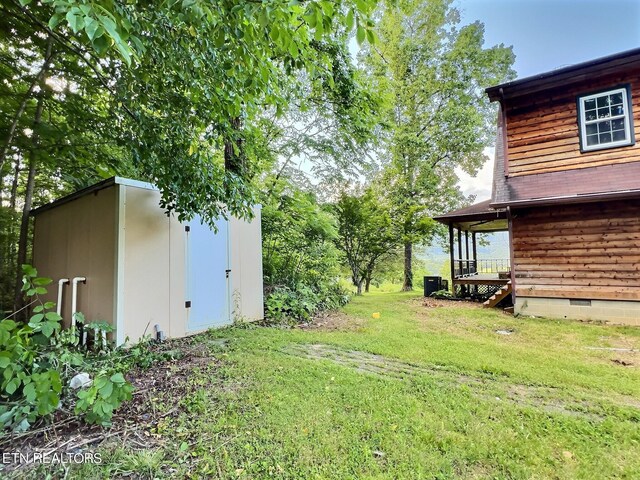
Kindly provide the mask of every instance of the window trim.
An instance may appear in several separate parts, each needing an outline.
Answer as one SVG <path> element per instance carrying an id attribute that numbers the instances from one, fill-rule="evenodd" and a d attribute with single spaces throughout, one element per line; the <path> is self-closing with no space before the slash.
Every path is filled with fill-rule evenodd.
<path id="1" fill-rule="evenodd" d="M 633 111 L 630 84 L 623 84 L 581 94 L 576 96 L 577 118 L 580 147 L 580 153 L 588 153 L 601 150 L 613 148 L 617 148 L 635 145 L 635 136 L 633 118 Z M 586 123 L 584 107 L 583 106 L 585 101 L 593 97 L 597 97 L 606 94 L 618 93 L 616 92 L 622 92 L 626 102 L 623 100 L 626 110 L 624 118 L 628 121 L 626 123 L 625 133 L 627 138 L 623 140 L 590 146 L 586 145 Z"/>

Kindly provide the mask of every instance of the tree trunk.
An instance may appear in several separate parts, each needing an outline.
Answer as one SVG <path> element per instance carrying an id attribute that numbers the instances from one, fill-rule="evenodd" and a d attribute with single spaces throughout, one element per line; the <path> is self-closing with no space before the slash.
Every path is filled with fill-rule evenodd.
<path id="1" fill-rule="evenodd" d="M 404 243 L 404 281 L 402 291 L 413 291 L 413 282 L 412 259 L 412 243 L 408 241 Z"/>
<path id="2" fill-rule="evenodd" d="M 243 148 L 243 141 L 240 135 L 240 131 L 242 127 L 242 120 L 239 116 L 235 118 L 231 119 L 231 124 L 232 134 L 225 140 L 224 151 L 225 168 L 226 170 L 234 173 L 243 178 L 246 176 L 246 171 L 245 158 Z"/>
<path id="3" fill-rule="evenodd" d="M 370 286 L 371 280 L 371 276 L 367 276 L 365 280 L 365 293 L 369 293 Z"/>
<path id="4" fill-rule="evenodd" d="M 361 279 L 357 284 L 357 295 L 362 295 L 362 288 L 363 280 Z"/>
<path id="5" fill-rule="evenodd" d="M 21 169 L 20 168 L 20 160 L 17 158 L 16 162 L 10 195 L 10 210 L 14 210 L 16 205 L 16 201 L 19 178 Z"/>
<path id="6" fill-rule="evenodd" d="M 7 135 L 0 151 L 0 173 L 3 169 L 6 157 L 12 145 L 16 129 L 29 101 L 32 97 L 33 92 L 36 86 L 42 83 L 43 79 L 53 55 L 52 50 L 53 39 L 49 36 L 47 43 L 47 49 L 44 57 L 42 67 L 30 85 L 16 113 L 8 130 Z"/>
<path id="7" fill-rule="evenodd" d="M 17 255 L 14 311 L 18 311 L 22 308 L 24 298 L 21 290 L 22 286 L 22 265 L 26 263 L 30 220 L 30 212 L 32 205 L 36 171 L 36 167 L 39 144 L 39 129 L 42 117 L 44 106 L 45 86 L 43 81 L 41 87 L 37 103 L 33 126 L 32 143 L 29 153 L 27 182 L 26 183 L 24 205 L 23 204 Z"/>

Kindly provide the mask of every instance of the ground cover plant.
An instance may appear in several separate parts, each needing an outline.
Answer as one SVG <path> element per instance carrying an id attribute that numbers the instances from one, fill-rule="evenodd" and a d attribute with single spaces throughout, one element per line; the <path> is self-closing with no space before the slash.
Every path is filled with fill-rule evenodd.
<path id="1" fill-rule="evenodd" d="M 201 351 L 188 376 L 153 376 L 159 390 L 146 390 L 151 403 L 139 403 L 137 408 L 154 418 L 134 442 L 115 434 L 101 445 L 103 465 L 70 466 L 67 478 L 100 478 L 129 475 L 134 477 L 293 478 L 637 478 L 640 474 L 640 353 L 640 331 L 632 328 L 560 320 L 516 318 L 478 305 L 422 298 L 412 293 L 373 293 L 355 298 L 343 311 L 302 327 L 288 329 L 245 325 L 210 332 L 190 339 L 188 352 Z M 181 360 L 156 363 L 161 370 L 180 369 Z M 181 349 L 181 340 L 161 346 L 170 350 Z M 170 398 L 156 392 L 170 388 L 178 391 Z M 45 473 L 43 467 L 32 475 Z"/>

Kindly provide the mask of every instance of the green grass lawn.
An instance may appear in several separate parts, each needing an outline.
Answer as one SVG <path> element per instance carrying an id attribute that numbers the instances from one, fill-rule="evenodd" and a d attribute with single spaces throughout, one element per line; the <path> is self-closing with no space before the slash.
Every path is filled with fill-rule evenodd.
<path id="1" fill-rule="evenodd" d="M 86 465 L 71 471 L 71 476 L 106 478 L 131 473 L 148 477 L 241 478 L 431 479 L 436 478 L 640 478 L 640 354 L 586 347 L 640 348 L 640 330 L 567 321 L 513 318 L 497 311 L 464 304 L 428 309 L 417 294 L 373 293 L 353 300 L 331 328 L 295 329 L 261 328 L 227 328 L 202 335 L 202 347 L 223 361 L 215 368 L 202 367 L 188 380 L 196 386 L 181 400 L 182 414 L 161 422 L 154 433 L 159 442 L 154 450 L 136 451 L 133 445 L 104 447 L 102 467 Z M 514 330 L 510 336 L 495 333 L 500 330 Z M 160 400 L 155 408 L 171 408 Z M 372 319 L 372 312 L 380 312 L 380 319 Z M 214 339 L 228 339 L 224 345 Z"/>

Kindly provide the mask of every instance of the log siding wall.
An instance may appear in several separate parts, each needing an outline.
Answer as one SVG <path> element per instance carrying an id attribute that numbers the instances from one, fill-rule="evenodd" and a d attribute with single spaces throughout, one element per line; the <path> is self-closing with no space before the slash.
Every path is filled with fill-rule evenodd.
<path id="1" fill-rule="evenodd" d="M 614 75 L 591 82 L 584 82 L 576 86 L 570 86 L 544 92 L 517 102 L 507 105 L 507 118 L 508 176 L 517 176 L 544 173 L 606 165 L 640 161 L 640 144 L 581 153 L 577 113 L 576 96 L 630 83 L 634 122 L 634 135 L 640 139 L 640 68 L 623 75 Z"/>
<path id="2" fill-rule="evenodd" d="M 530 297 L 622 300 L 640 301 L 640 200 L 609 202 L 565 206 L 544 207 L 514 212 L 513 227 L 514 266 L 517 296 Z"/>

